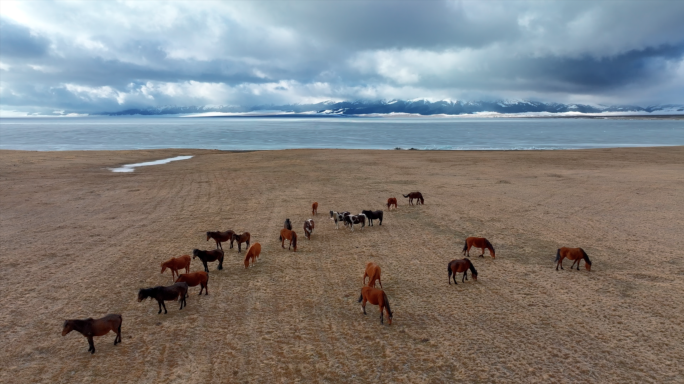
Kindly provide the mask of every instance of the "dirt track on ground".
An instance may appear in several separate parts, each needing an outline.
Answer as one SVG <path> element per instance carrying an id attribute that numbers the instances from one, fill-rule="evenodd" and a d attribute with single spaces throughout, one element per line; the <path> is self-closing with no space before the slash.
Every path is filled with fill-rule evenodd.
<path id="1" fill-rule="evenodd" d="M 100 152 L 0 152 L 0 290 L 0 382 L 344 382 L 505 382 L 684 382 L 684 170 L 684 147 L 660 148 L 532 152 L 454 152 L 303 150 L 237 153 L 187 150 Z M 139 288 L 171 283 L 170 274 L 159 274 L 162 260 L 215 246 L 204 239 L 206 230 L 248 231 L 264 247 L 257 266 L 245 270 L 236 249 L 227 251 L 223 272 L 210 265 L 209 296 L 198 297 L 199 286 L 191 289 L 187 308 L 179 312 L 177 303 L 168 303 L 168 315 L 157 315 L 156 302 L 135 300 Z M 60 336 L 64 318 L 99 317 L 109 313 L 123 314 L 123 344 L 113 347 L 114 334 L 95 339 L 96 354 L 87 353 L 87 340 L 76 333 Z M 487 236 L 496 248 L 497 259 L 471 257 L 479 273 L 479 281 L 447 285 L 447 262 L 460 256 L 465 236 Z M 374 261 L 382 267 L 382 281 L 395 315 L 393 325 L 380 325 L 377 307 L 369 306 L 364 317 L 358 302 L 365 262 Z M 326 213 L 331 210 L 385 209 L 384 224 L 355 231 L 335 230 Z M 584 247 L 594 263 L 591 271 L 554 270 L 555 251 L 560 246 Z M 193 159 L 137 169 L 133 174 L 112 174 L 106 167 L 191 154 Z M 290 218 L 300 236 L 298 253 L 281 249 L 277 236 L 285 218 Z M 320 204 L 312 241 L 304 239 L 302 227 L 314 200 Z M 425 194 L 425 206 L 410 206 L 400 194 L 418 190 Z M 398 197 L 399 209 L 389 213 L 383 204 L 388 197 Z M 200 260 L 193 260 L 191 270 L 201 270 Z"/>

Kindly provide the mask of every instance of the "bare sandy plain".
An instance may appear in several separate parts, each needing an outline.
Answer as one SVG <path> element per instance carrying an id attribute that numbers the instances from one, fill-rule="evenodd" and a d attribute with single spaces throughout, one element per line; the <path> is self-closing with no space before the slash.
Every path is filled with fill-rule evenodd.
<path id="1" fill-rule="evenodd" d="M 281 382 L 684 382 L 684 147 L 656 148 L 526 152 L 459 152 L 300 150 L 237 153 L 197 150 L 94 152 L 36 152 L 0 151 L 0 308 L 0 383 Z M 255 267 L 245 270 L 236 249 L 227 251 L 223 272 L 210 265 L 209 296 L 198 297 L 199 286 L 191 289 L 186 310 L 170 302 L 168 315 L 158 315 L 156 302 L 135 300 L 139 288 L 171 283 L 170 274 L 159 274 L 162 260 L 215 246 L 204 239 L 206 230 L 248 231 L 263 247 L 262 257 Z M 487 236 L 497 249 L 497 259 L 472 257 L 480 279 L 455 286 L 447 284 L 447 262 L 460 256 L 465 236 Z M 113 346 L 114 333 L 95 339 L 96 353 L 90 356 L 86 339 L 76 333 L 61 337 L 63 319 L 103 316 L 108 313 L 123 314 L 123 344 Z M 365 317 L 358 302 L 365 262 L 376 261 L 383 269 L 382 281 L 395 315 L 393 325 L 380 325 L 377 307 L 369 306 Z M 369 208 L 386 210 L 384 224 L 355 231 L 335 230 L 326 213 L 331 209 L 357 212 Z M 559 246 L 584 247 L 593 262 L 593 269 L 555 271 L 554 254 Z M 290 218 L 301 237 L 298 253 L 281 249 L 277 236 L 285 218 Z M 111 173 L 107 167 L 193 154 L 190 160 L 136 169 L 135 173 Z M 314 200 L 321 204 L 312 240 L 303 239 L 301 228 Z M 400 194 L 418 190 L 425 194 L 425 206 L 410 206 Z M 399 198 L 399 209 L 388 213 L 383 203 L 391 196 Z M 193 260 L 191 270 L 201 270 L 200 260 Z"/>

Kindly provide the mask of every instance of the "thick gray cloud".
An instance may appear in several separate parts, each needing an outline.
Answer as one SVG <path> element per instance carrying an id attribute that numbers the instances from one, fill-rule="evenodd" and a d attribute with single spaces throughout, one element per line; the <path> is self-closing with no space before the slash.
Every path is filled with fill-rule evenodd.
<path id="1" fill-rule="evenodd" d="M 650 103 L 684 103 L 684 1 L 568 1 L 564 2 L 514 1 L 407 1 L 191 2 L 23 2 L 4 0 L 0 28 L 0 109 L 6 111 L 52 111 L 95 112 L 168 105 L 243 105 L 317 102 L 322 100 L 414 98 L 423 97 L 435 99 L 516 98 L 563 102 L 652 104 Z"/>

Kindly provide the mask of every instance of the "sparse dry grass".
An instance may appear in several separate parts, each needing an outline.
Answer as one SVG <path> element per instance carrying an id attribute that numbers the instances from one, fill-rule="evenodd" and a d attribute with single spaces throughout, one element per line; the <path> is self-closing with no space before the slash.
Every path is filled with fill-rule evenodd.
<path id="1" fill-rule="evenodd" d="M 449 152 L 310 150 L 237 153 L 185 150 L 47 153 L 0 151 L 0 288 L 0 381 L 5 382 L 339 382 L 506 382 L 684 382 L 684 261 L 684 147 L 669 148 L 536 152 Z M 247 231 L 264 247 L 258 265 L 246 271 L 236 250 L 227 251 L 223 272 L 210 265 L 209 296 L 196 297 L 199 287 L 192 288 L 186 310 L 171 302 L 168 315 L 157 315 L 156 302 L 136 302 L 138 288 L 170 283 L 170 274 L 159 275 L 161 261 L 215 245 L 205 241 L 204 231 L 228 229 Z M 467 235 L 487 236 L 497 249 L 497 259 L 472 257 L 480 281 L 448 286 L 446 264 L 458 256 Z M 77 334 L 60 336 L 63 319 L 97 317 L 107 313 L 123 314 L 123 344 L 113 347 L 114 334 L 95 339 L 97 354 L 89 355 L 86 339 Z M 393 326 L 381 326 L 375 305 L 363 317 L 358 299 L 365 262 L 373 260 L 383 268 L 382 281 L 395 314 Z M 357 211 L 384 208 L 385 224 L 359 231 L 335 230 L 326 215 L 330 209 Z M 554 271 L 555 249 L 561 246 L 583 246 L 594 263 L 592 271 Z M 105 167 L 188 154 L 196 155 L 190 160 L 139 169 L 133 174 L 112 174 Z M 298 253 L 281 250 L 277 233 L 288 216 L 300 236 Z M 320 205 L 311 242 L 305 239 L 301 228 L 314 200 Z M 419 189 L 427 199 L 424 206 L 409 207 L 400 194 Z M 398 197 L 400 209 L 389 213 L 383 205 L 388 197 Z M 191 270 L 201 270 L 201 263 L 194 259 Z"/>

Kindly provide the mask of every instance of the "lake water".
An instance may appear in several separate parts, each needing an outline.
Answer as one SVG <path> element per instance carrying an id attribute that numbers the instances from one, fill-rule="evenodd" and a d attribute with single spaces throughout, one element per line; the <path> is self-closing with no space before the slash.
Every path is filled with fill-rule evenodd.
<path id="1" fill-rule="evenodd" d="M 113 150 L 169 148 L 190 148 L 232 150 L 260 150 L 306 148 L 386 149 L 402 148 L 460 150 L 501 150 L 568 149 L 684 145 L 684 120 L 555 119 L 540 118 L 280 118 L 191 118 L 154 116 L 150 117 L 17 118 L 0 118 L 0 149 L 39 150 Z"/>

